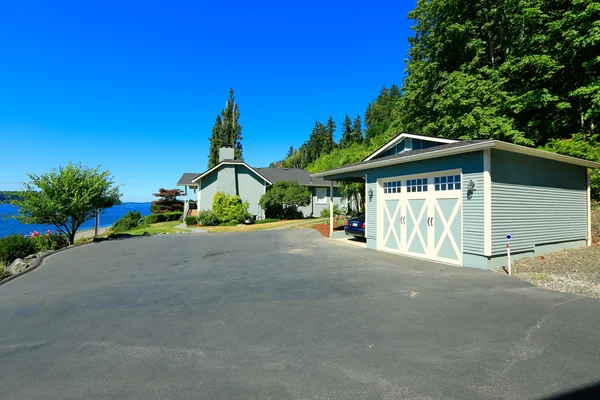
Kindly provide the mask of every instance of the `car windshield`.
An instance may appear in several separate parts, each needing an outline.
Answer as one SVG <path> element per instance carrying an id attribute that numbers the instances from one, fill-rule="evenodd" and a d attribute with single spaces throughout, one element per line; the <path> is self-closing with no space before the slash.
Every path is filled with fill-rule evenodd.
<path id="1" fill-rule="evenodd" d="M 357 218 L 357 219 L 364 220 L 365 218 L 365 214 L 364 213 L 360 214 Z"/>

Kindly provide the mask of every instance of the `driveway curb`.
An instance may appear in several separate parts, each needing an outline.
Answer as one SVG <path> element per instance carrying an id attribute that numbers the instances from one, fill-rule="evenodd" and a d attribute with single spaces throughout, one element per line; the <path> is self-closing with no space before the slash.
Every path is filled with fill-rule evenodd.
<path id="1" fill-rule="evenodd" d="M 90 242 L 88 243 L 81 243 L 76 245 L 72 245 L 58 250 L 49 251 L 36 258 L 33 264 L 28 268 L 16 274 L 10 276 L 0 281 L 0 286 L 1 286 L 9 282 L 30 272 L 38 268 L 46 257 L 71 249 L 91 244 L 96 242 Z"/>

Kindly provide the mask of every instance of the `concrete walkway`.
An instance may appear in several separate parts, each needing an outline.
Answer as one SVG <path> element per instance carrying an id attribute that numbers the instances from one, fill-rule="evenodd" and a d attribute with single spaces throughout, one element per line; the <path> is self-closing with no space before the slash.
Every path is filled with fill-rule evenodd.
<path id="1" fill-rule="evenodd" d="M 76 233 L 75 238 L 76 240 L 79 239 L 94 237 L 94 229 L 87 229 L 89 230 L 84 230 Z M 110 229 L 110 227 L 106 227 L 102 228 L 98 228 L 98 235 L 100 235 L 104 233 Z"/>
<path id="2" fill-rule="evenodd" d="M 187 226 L 185 223 L 183 223 L 174 227 L 175 229 L 179 229 L 190 230 L 192 234 L 193 233 L 206 233 L 208 232 L 206 229 L 194 227 Z"/>

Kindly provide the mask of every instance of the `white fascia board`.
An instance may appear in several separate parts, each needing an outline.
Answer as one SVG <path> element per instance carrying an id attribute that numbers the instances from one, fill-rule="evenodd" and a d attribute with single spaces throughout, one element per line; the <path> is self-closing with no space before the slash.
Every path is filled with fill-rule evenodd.
<path id="1" fill-rule="evenodd" d="M 387 143 L 364 160 L 362 161 L 368 161 L 374 158 L 383 152 L 387 150 L 406 138 L 425 140 L 441 143 L 447 144 L 457 142 L 457 140 L 431 137 L 407 133 L 401 133 L 401 134 L 392 139 Z"/>
<path id="2" fill-rule="evenodd" d="M 260 177 L 266 182 L 271 185 L 273 184 L 266 178 L 244 162 L 240 163 L 228 162 L 221 162 L 211 169 L 207 171 L 203 174 L 194 179 L 192 182 L 195 182 L 199 180 L 205 176 L 209 174 L 219 167 L 223 165 L 243 165 L 258 176 Z"/>
<path id="3" fill-rule="evenodd" d="M 313 174 L 310 175 L 314 178 L 322 178 L 328 175 L 340 174 L 345 173 L 359 171 L 393 165 L 446 156 L 481 150 L 493 147 L 495 143 L 492 141 L 481 142 L 468 145 L 424 153 L 406 156 L 399 158 L 395 158 L 378 161 L 374 161 L 368 164 L 361 164 L 324 172 Z"/>

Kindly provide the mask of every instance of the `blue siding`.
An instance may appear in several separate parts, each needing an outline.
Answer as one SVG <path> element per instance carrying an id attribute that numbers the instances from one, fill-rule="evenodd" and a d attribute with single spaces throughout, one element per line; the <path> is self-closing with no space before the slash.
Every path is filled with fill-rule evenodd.
<path id="1" fill-rule="evenodd" d="M 587 168 L 579 166 L 492 149 L 491 156 L 492 199 L 492 255 L 505 254 L 506 235 L 511 234 L 511 250 L 515 252 L 522 251 L 534 251 L 536 246 L 547 244 L 587 239 Z"/>
<path id="2" fill-rule="evenodd" d="M 212 201 L 215 194 L 218 190 L 217 178 L 218 174 L 214 172 L 202 178 L 200 184 L 200 194 L 199 192 L 200 199 L 200 203 L 198 206 L 199 210 L 212 210 Z"/>
<path id="3" fill-rule="evenodd" d="M 377 232 L 377 179 L 406 175 L 429 173 L 445 170 L 462 169 L 463 179 L 462 191 L 463 195 L 463 252 L 471 252 L 477 254 L 483 254 L 484 250 L 483 234 L 484 230 L 483 199 L 483 151 L 478 151 L 457 155 L 379 168 L 356 173 L 356 175 L 367 173 L 367 190 L 372 189 L 373 195 L 371 199 L 367 199 L 367 230 L 368 248 L 376 248 Z M 472 198 L 467 199 L 466 187 L 469 180 L 473 180 L 477 189 Z"/>
<path id="4" fill-rule="evenodd" d="M 309 187 L 311 194 L 311 204 L 305 207 L 300 207 L 299 209 L 303 214 L 304 217 L 314 216 L 315 217 L 319 217 L 322 210 L 325 209 L 329 209 L 329 200 L 330 198 L 329 187 L 319 187 L 319 189 L 326 189 L 327 193 L 327 200 L 326 204 L 317 204 L 317 198 L 316 193 L 317 187 Z M 341 196 L 337 187 L 334 187 L 334 204 L 336 204 L 341 208 L 344 202 L 342 201 Z"/>
<path id="5" fill-rule="evenodd" d="M 236 181 L 237 183 L 237 192 L 243 201 L 248 201 L 250 214 L 257 216 L 263 216 L 262 210 L 259 205 L 259 201 L 265 190 L 264 185 L 264 180 L 260 178 L 246 167 L 242 165 L 235 166 L 237 177 Z"/>

